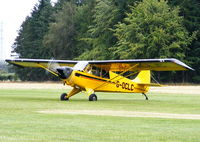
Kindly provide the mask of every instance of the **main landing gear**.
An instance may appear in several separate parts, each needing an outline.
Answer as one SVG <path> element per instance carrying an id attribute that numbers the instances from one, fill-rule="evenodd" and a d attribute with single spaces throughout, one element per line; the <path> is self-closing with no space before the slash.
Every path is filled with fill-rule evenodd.
<path id="1" fill-rule="evenodd" d="M 95 94 L 91 94 L 89 97 L 89 101 L 97 101 L 97 96 Z"/>
<path id="2" fill-rule="evenodd" d="M 68 101 L 70 97 L 82 91 L 81 89 L 77 88 L 74 87 L 68 94 L 66 93 L 61 94 L 60 99 L 62 101 Z M 90 89 L 86 89 L 86 91 L 89 96 L 89 101 L 97 101 L 97 97 L 94 93 L 94 90 Z"/>
<path id="3" fill-rule="evenodd" d="M 68 101 L 70 99 L 68 98 L 66 93 L 62 93 L 64 94 L 61 94 L 60 99 L 62 101 Z M 91 94 L 89 97 L 89 101 L 97 101 L 97 96 L 95 94 Z"/>
<path id="4" fill-rule="evenodd" d="M 70 99 L 67 97 L 67 93 L 64 93 L 60 95 L 60 100 L 63 101 L 68 101 Z M 97 96 L 95 94 L 91 94 L 89 97 L 89 101 L 97 101 Z"/>
<path id="5" fill-rule="evenodd" d="M 70 99 L 66 97 L 68 96 L 66 95 L 68 94 L 65 93 L 61 94 L 60 99 L 62 101 L 68 101 Z"/>
<path id="6" fill-rule="evenodd" d="M 60 99 L 62 101 L 68 101 L 70 97 L 80 92 L 81 90 L 79 88 L 75 88 L 75 87 L 67 94 L 65 93 L 61 94 Z"/>
<path id="7" fill-rule="evenodd" d="M 62 101 L 67 101 L 70 99 L 68 98 L 78 93 L 79 91 L 80 93 L 80 90 L 74 89 L 68 94 L 66 93 L 61 94 L 60 99 Z M 89 101 L 97 101 L 97 96 L 93 93 L 89 95 Z M 148 98 L 146 94 L 144 93 L 142 93 L 145 97 L 146 100 L 148 100 Z"/>

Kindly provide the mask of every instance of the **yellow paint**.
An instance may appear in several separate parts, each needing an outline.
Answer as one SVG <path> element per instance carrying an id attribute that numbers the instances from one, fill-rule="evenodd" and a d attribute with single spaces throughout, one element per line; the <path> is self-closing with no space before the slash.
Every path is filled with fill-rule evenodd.
<path id="1" fill-rule="evenodd" d="M 80 88 L 77 88 L 75 87 L 68 93 L 67 98 L 69 98 L 74 95 L 80 92 L 81 91 Z"/>
<path id="2" fill-rule="evenodd" d="M 150 81 L 150 71 L 148 70 L 143 70 L 145 71 L 140 71 L 138 75 L 133 81 L 137 83 L 148 83 L 149 85 Z"/>
<path id="3" fill-rule="evenodd" d="M 69 85 L 73 87 L 75 86 L 79 86 L 81 91 L 86 91 L 87 95 L 90 95 L 94 93 L 95 92 L 115 92 L 134 93 L 145 93 L 149 90 L 150 82 L 150 71 L 141 71 L 137 77 L 136 76 L 136 81 L 132 80 L 131 80 L 120 75 L 110 71 L 109 73 L 110 77 L 110 79 L 105 78 L 96 76 L 89 73 L 78 71 L 73 71 L 70 77 L 69 78 L 64 80 Z M 143 83 L 147 83 L 145 84 L 139 84 L 140 82 Z M 69 95 L 68 98 L 70 97 Z"/>

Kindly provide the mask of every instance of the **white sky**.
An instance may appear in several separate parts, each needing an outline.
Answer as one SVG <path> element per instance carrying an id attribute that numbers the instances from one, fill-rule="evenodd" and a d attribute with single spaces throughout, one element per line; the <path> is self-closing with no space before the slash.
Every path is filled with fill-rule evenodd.
<path id="1" fill-rule="evenodd" d="M 0 57 L 0 59 L 9 58 L 10 56 L 11 48 L 12 44 L 13 44 L 18 32 L 17 32 L 19 29 L 22 23 L 25 19 L 26 17 L 30 15 L 35 4 L 37 4 L 39 0 L 0 0 L 0 28 L 1 30 L 1 25 L 3 25 L 3 56 L 4 57 Z M 58 1 L 56 0 L 52 0 L 52 2 Z M 2 56 L 2 54 L 0 54 L 1 56 Z"/>

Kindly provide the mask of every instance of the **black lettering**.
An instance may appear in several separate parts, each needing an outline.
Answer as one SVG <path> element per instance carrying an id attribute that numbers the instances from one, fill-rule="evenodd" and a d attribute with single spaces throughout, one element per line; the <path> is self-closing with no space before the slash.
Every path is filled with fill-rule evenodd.
<path id="1" fill-rule="evenodd" d="M 120 85 L 118 80 L 116 83 L 116 84 L 117 89 Z"/>
<path id="2" fill-rule="evenodd" d="M 135 90 L 134 89 L 134 85 L 132 83 L 131 85 L 131 91 Z"/>
<path id="3" fill-rule="evenodd" d="M 125 89 L 127 89 L 128 91 L 129 85 L 127 82 L 125 85 Z"/>
<path id="4" fill-rule="evenodd" d="M 131 89 L 130 87 L 131 87 L 129 83 L 128 86 L 128 90 L 132 90 Z"/>
<path id="5" fill-rule="evenodd" d="M 126 85 L 125 82 L 122 82 L 122 89 L 125 89 Z"/>

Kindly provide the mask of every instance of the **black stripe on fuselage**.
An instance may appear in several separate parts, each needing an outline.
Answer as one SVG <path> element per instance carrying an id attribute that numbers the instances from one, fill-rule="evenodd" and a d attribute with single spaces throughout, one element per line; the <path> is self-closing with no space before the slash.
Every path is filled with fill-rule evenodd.
<path id="1" fill-rule="evenodd" d="M 80 77 L 81 76 L 93 79 L 101 81 L 113 83 L 111 81 L 107 81 L 107 80 L 94 77 L 93 77 L 86 75 L 78 73 L 75 73 L 75 76 Z"/>

